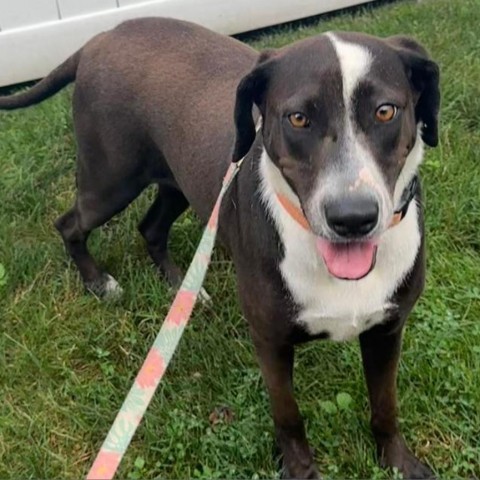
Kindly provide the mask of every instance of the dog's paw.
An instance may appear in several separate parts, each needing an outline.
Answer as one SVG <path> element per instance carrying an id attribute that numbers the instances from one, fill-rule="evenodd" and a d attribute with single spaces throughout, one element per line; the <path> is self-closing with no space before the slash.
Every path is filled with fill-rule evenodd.
<path id="1" fill-rule="evenodd" d="M 165 256 L 162 260 L 157 263 L 160 274 L 167 282 L 172 288 L 177 289 L 181 284 L 183 280 L 184 276 L 183 272 L 169 257 Z"/>
<path id="2" fill-rule="evenodd" d="M 115 279 L 115 278 L 105 272 L 100 278 L 94 281 L 85 283 L 85 286 L 88 291 L 92 293 L 99 298 L 109 301 L 114 301 L 119 299 L 123 295 L 123 290 Z"/>
<path id="3" fill-rule="evenodd" d="M 212 299 L 211 297 L 206 290 L 202 287 L 200 290 L 199 294 L 199 298 L 200 302 L 204 305 L 209 305 L 212 303 Z"/>
<path id="4" fill-rule="evenodd" d="M 321 479 L 320 475 L 314 462 L 307 467 L 303 466 L 299 469 L 300 468 L 289 468 L 284 462 L 282 466 L 281 473 L 281 479 Z"/>
<path id="5" fill-rule="evenodd" d="M 380 463 L 383 468 L 396 468 L 403 476 L 404 480 L 413 479 L 435 479 L 436 477 L 430 468 L 419 460 L 408 448 L 402 438 L 397 438 L 385 447 Z"/>
<path id="6" fill-rule="evenodd" d="M 436 477 L 432 470 L 425 464 L 412 455 L 412 458 L 406 470 L 404 471 L 408 472 L 403 474 L 405 479 L 427 479 L 434 480 Z"/>
<path id="7" fill-rule="evenodd" d="M 299 450 L 286 455 L 282 455 L 281 449 L 277 443 L 276 446 L 276 454 L 280 454 L 280 457 L 276 457 L 280 460 L 280 479 L 320 479 L 322 478 L 317 468 L 314 458 L 314 451 L 312 447 L 307 446 L 302 455 Z"/>
<path id="8" fill-rule="evenodd" d="M 103 298 L 107 300 L 115 300 L 119 298 L 123 295 L 123 290 L 115 278 L 108 274 L 107 275 L 108 278 L 105 284 L 104 289 Z"/>
<path id="9" fill-rule="evenodd" d="M 430 468 L 419 460 L 412 454 L 410 453 L 407 458 L 402 459 L 402 461 L 395 465 L 388 465 L 388 467 L 396 468 L 402 475 L 405 480 L 422 480 L 426 479 L 433 480 L 436 478 L 434 474 Z M 387 467 L 387 465 L 383 465 L 381 466 Z"/>

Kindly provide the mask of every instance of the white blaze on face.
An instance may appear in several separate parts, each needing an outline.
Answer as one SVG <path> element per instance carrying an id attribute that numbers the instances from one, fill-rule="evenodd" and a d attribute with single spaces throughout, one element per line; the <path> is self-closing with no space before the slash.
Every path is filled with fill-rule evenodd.
<path id="1" fill-rule="evenodd" d="M 351 192 L 360 188 L 368 190 L 378 199 L 380 206 L 380 221 L 384 229 L 388 224 L 391 213 L 392 205 L 384 179 L 359 129 L 355 127 L 355 116 L 353 98 L 355 91 L 361 81 L 370 71 L 373 60 L 372 54 L 366 47 L 345 41 L 331 33 L 327 33 L 336 53 L 340 66 L 342 78 L 342 91 L 345 108 L 344 131 L 343 141 L 344 145 L 344 156 L 340 174 L 336 172 L 338 189 Z M 342 179 L 342 170 L 345 174 Z M 328 192 L 332 195 L 336 192 Z"/>
<path id="2" fill-rule="evenodd" d="M 351 100 L 354 92 L 361 79 L 366 76 L 370 68 L 372 61 L 372 57 L 369 51 L 364 47 L 359 45 L 346 42 L 340 39 L 330 32 L 326 34 L 332 43 L 341 67 L 343 87 L 343 98 L 347 112 L 351 112 Z"/>

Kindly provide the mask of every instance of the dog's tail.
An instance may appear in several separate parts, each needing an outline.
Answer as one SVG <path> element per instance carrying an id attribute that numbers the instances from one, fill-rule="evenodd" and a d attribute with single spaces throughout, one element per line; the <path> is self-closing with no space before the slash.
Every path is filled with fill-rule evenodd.
<path id="1" fill-rule="evenodd" d="M 79 50 L 45 77 L 29 89 L 21 93 L 0 97 L 0 109 L 9 110 L 27 107 L 38 103 L 52 96 L 67 85 L 75 80 L 78 65 L 80 60 L 81 50 Z"/>

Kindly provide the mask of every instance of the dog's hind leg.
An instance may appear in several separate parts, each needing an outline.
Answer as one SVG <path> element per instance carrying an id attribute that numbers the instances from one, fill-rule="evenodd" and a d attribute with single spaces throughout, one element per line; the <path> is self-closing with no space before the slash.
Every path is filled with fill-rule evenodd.
<path id="1" fill-rule="evenodd" d="M 117 188 L 92 191 L 87 193 L 80 190 L 74 207 L 56 220 L 55 225 L 62 236 L 66 249 L 77 266 L 87 290 L 102 298 L 114 298 L 121 294 L 122 290 L 115 279 L 99 267 L 89 252 L 87 246 L 87 240 L 92 230 L 106 222 L 129 205 L 139 194 L 143 189 L 143 185 L 133 185 L 129 181 L 130 185 L 120 184 Z"/>
<path id="2" fill-rule="evenodd" d="M 170 186 L 159 185 L 156 198 L 139 226 L 139 230 L 146 242 L 148 251 L 153 261 L 161 273 L 166 279 L 172 287 L 177 288 L 181 283 L 183 276 L 181 269 L 170 259 L 168 252 L 168 236 L 172 225 L 175 221 L 188 207 L 188 202 L 182 192 L 174 187 Z"/>

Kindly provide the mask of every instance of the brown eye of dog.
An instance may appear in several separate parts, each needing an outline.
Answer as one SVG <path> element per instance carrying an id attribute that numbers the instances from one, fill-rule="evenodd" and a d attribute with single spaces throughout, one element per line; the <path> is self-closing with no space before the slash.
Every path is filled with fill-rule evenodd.
<path id="1" fill-rule="evenodd" d="M 309 126 L 310 122 L 307 116 L 302 113 L 298 112 L 294 113 L 290 114 L 289 113 L 288 118 L 292 126 L 296 128 L 305 128 Z"/>
<path id="2" fill-rule="evenodd" d="M 377 108 L 377 109 L 375 113 L 376 119 L 380 122 L 385 123 L 391 121 L 396 115 L 398 110 L 396 106 L 391 104 L 384 104 Z"/>

